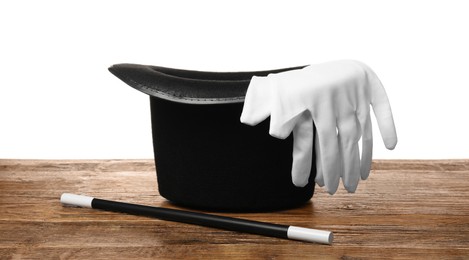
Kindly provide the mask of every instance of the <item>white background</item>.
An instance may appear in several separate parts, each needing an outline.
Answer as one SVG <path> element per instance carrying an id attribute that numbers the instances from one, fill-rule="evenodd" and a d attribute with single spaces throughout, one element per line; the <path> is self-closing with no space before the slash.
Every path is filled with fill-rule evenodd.
<path id="1" fill-rule="evenodd" d="M 399 139 L 396 149 L 392 151 L 385 150 L 376 124 L 374 124 L 374 159 L 400 158 L 405 159 L 469 158 L 468 94 L 469 86 L 469 5 L 462 1 L 376 1 L 173 1 L 17 1 L 0 2 L 0 158 L 77 158 L 153 158 L 152 143 L 148 97 L 124 84 L 106 70 L 114 63 L 139 63 L 198 70 L 229 71 L 270 69 L 315 63 L 338 59 L 355 59 L 363 61 L 373 68 L 385 86 L 392 106 Z"/>

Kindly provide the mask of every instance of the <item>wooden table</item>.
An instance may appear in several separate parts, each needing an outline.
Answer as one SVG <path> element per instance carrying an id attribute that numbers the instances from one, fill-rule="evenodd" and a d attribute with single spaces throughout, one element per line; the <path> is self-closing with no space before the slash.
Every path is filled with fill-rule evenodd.
<path id="1" fill-rule="evenodd" d="M 59 201 L 60 195 L 65 192 L 84 194 L 110 200 L 118 200 L 150 205 L 177 208 L 158 194 L 154 165 L 152 160 L 63 160 L 56 161 L 34 160 L 0 160 L 0 259 L 38 258 L 84 259 L 123 259 L 146 258 L 170 259 L 191 258 L 262 258 L 275 259 L 307 257 L 324 259 L 393 258 L 403 259 L 428 258 L 439 259 L 444 258 L 469 259 L 469 160 L 421 161 L 374 161 L 370 179 L 361 182 L 355 194 L 347 194 L 342 187 L 333 197 L 318 188 L 311 202 L 297 209 L 266 213 L 227 213 L 219 214 L 249 219 L 329 230 L 335 232 L 335 242 L 331 246 L 259 236 L 141 217 L 81 208 L 63 207 Z"/>

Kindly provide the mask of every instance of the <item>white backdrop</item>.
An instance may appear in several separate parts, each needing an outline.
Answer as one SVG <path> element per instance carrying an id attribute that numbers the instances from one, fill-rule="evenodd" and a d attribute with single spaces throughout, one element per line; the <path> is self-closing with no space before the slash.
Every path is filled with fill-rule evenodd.
<path id="1" fill-rule="evenodd" d="M 398 132 L 399 141 L 395 151 L 385 150 L 375 122 L 374 127 L 375 148 L 374 158 L 386 159 L 469 158 L 468 90 L 469 86 L 469 5 L 462 1 L 376 1 L 173 1 L 56 1 L 42 0 L 38 1 L 1 1 L 0 9 L 0 158 L 153 158 L 148 96 L 130 88 L 107 71 L 108 66 L 117 63 L 139 63 L 198 70 L 231 71 L 269 69 L 323 62 L 338 59 L 355 59 L 363 61 L 373 68 L 384 84 L 390 99 Z"/>

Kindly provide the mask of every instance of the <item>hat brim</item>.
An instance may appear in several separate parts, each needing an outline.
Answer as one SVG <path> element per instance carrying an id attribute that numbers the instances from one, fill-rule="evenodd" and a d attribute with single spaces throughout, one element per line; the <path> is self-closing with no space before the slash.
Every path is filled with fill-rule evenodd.
<path id="1" fill-rule="evenodd" d="M 241 103 L 244 101 L 245 95 L 251 79 L 254 76 L 266 76 L 271 73 L 277 73 L 285 71 L 304 68 L 303 66 L 271 70 L 239 72 L 213 72 L 186 70 L 162 67 L 158 66 L 122 63 L 114 65 L 109 68 L 110 72 L 130 86 L 142 92 L 151 96 L 175 102 L 191 104 L 210 104 Z"/>

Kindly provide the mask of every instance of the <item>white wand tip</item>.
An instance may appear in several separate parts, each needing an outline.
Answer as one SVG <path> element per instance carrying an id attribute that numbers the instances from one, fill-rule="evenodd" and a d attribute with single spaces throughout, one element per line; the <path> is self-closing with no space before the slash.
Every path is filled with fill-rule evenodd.
<path id="1" fill-rule="evenodd" d="M 67 193 L 63 193 L 61 196 L 60 200 L 62 204 L 73 206 L 84 207 L 88 208 L 92 208 L 92 204 L 91 206 L 92 200 L 95 198 L 91 197 Z"/>
<path id="2" fill-rule="evenodd" d="M 332 244 L 333 240 L 333 233 L 329 231 L 320 230 L 298 227 L 294 226 L 290 226 L 288 229 L 287 234 L 288 238 L 298 240 L 304 241 L 311 242 L 326 244 Z"/>

